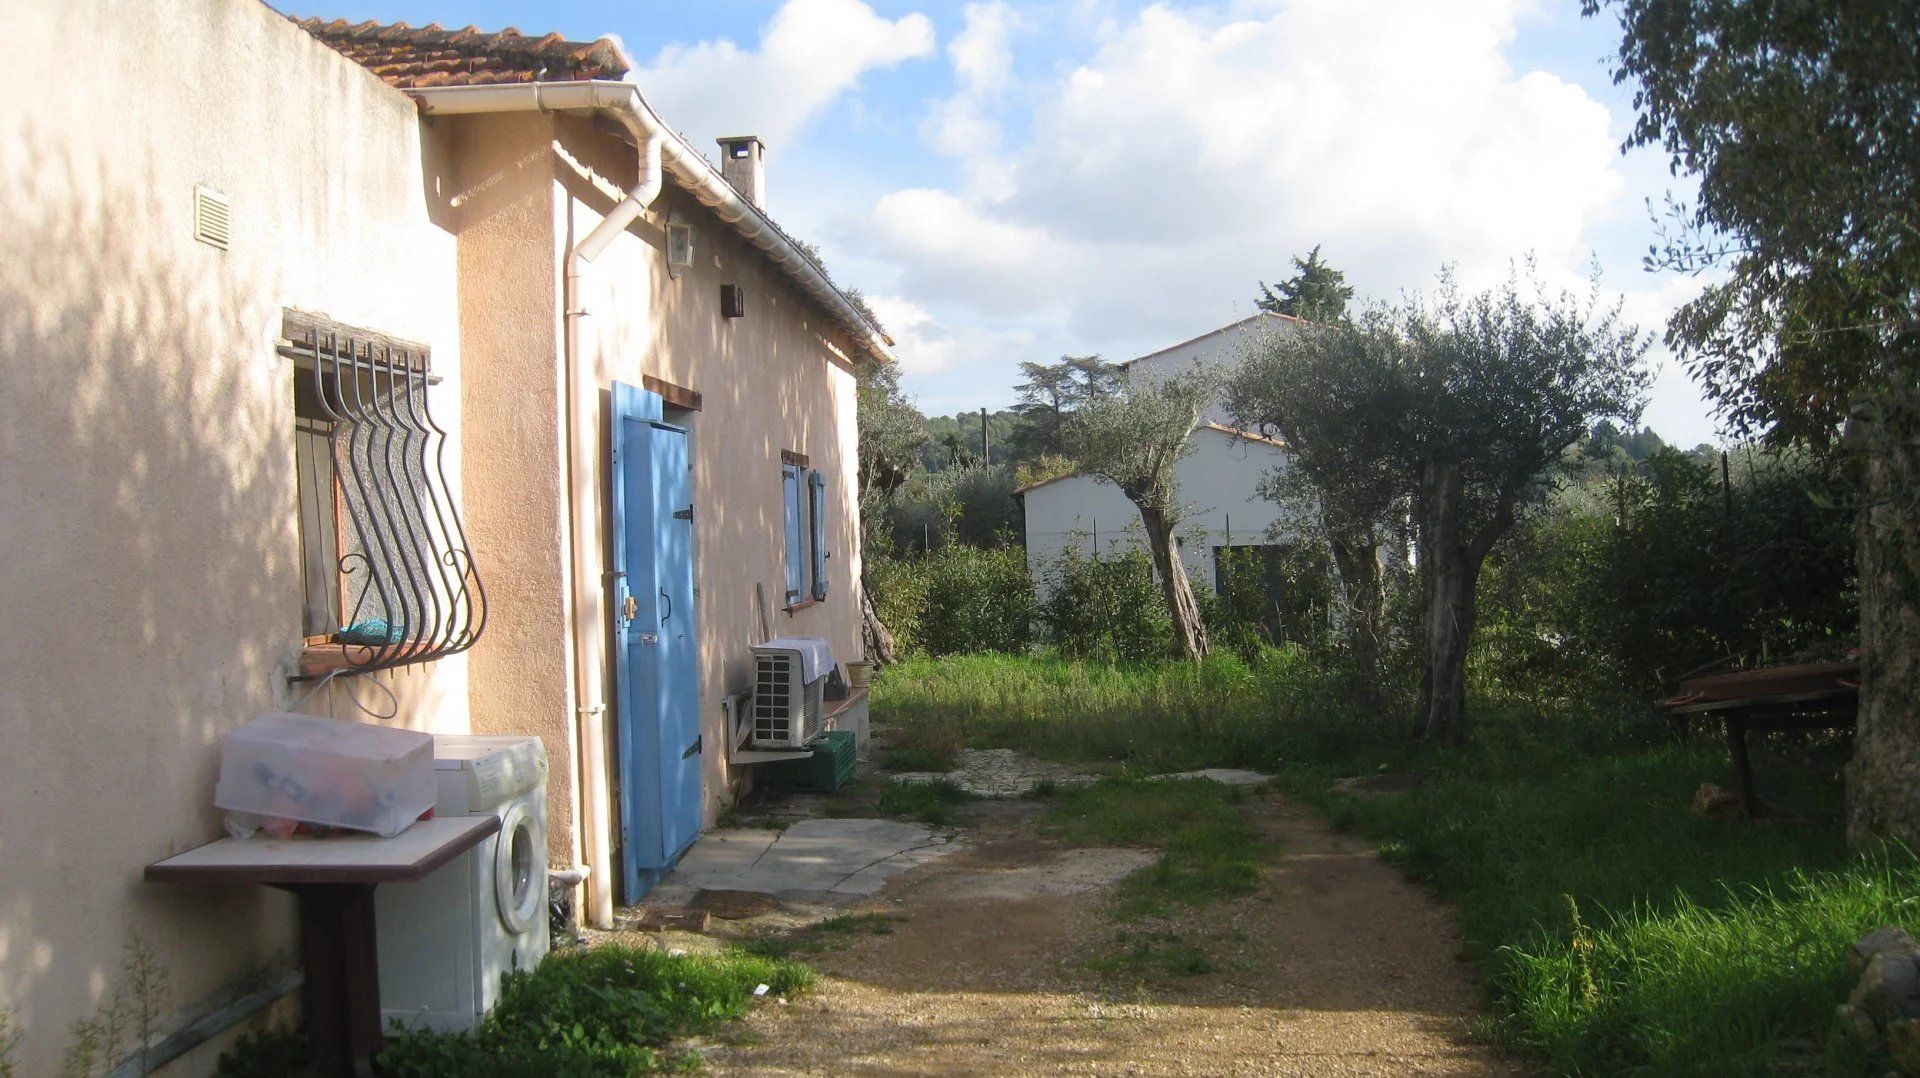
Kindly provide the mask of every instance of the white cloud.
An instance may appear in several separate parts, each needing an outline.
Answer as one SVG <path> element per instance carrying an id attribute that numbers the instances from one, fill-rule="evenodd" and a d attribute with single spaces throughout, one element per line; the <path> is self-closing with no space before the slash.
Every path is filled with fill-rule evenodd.
<path id="1" fill-rule="evenodd" d="M 967 92 L 984 97 L 995 95 L 1005 88 L 1012 76 L 1011 37 L 1021 24 L 1018 16 L 1004 0 L 995 0 L 987 3 L 971 3 L 964 10 L 965 27 L 949 44 L 948 53 L 961 84 Z"/>
<path id="2" fill-rule="evenodd" d="M 990 201 L 1005 197 L 1013 192 L 1010 163 L 1001 156 L 1002 126 L 989 114 L 992 106 L 1003 99 L 1013 80 L 1013 36 L 1026 25 L 1016 11 L 1002 0 L 966 5 L 963 30 L 950 41 L 947 51 L 954 73 L 957 92 L 933 105 L 921 125 L 921 139 L 937 153 L 963 160 L 969 194 Z"/>
<path id="3" fill-rule="evenodd" d="M 916 12 L 889 21 L 861 0 L 787 0 L 762 29 L 757 49 L 745 50 L 726 38 L 689 45 L 668 45 L 632 76 L 662 115 L 703 149 L 723 135 L 756 134 L 775 146 L 791 138 L 842 94 L 856 89 L 863 74 L 934 54 L 935 40 L 931 19 Z"/>
<path id="4" fill-rule="evenodd" d="M 963 296 L 977 306 L 1001 313 L 1015 313 L 1057 301 L 1061 260 L 1071 254 L 1042 230 L 994 218 L 958 195 L 937 189 L 910 189 L 893 192 L 879 199 L 872 212 L 872 232 L 862 241 L 899 266 L 901 288 L 910 293 L 950 297 Z"/>
<path id="5" fill-rule="evenodd" d="M 921 376 L 978 366 L 1011 356 L 1024 358 L 1036 344 L 1032 332 L 1017 328 L 989 329 L 975 323 L 955 324 L 944 322 L 917 302 L 899 297 L 875 295 L 866 298 L 896 342 L 896 353 L 906 374 Z M 942 406 L 927 405 L 937 411 L 942 410 Z"/>
<path id="6" fill-rule="evenodd" d="M 1530 0 L 1286 0 L 1189 8 L 1159 2 L 1130 13 L 1088 0 L 1046 29 L 1084 36 L 1086 51 L 1048 76 L 1013 80 L 1015 34 L 990 3 L 968 8 L 966 29 L 948 47 L 956 89 L 930 111 L 920 133 L 930 148 L 959 160 L 964 180 L 947 188 L 918 187 L 881 197 L 862 226 L 841 228 L 842 242 L 894 270 L 893 293 L 913 297 L 930 321 L 958 337 L 1018 320 L 1042 351 L 997 361 L 1099 351 L 1117 359 L 1173 342 L 1248 313 L 1256 283 L 1288 273 L 1288 257 L 1316 245 L 1367 296 L 1390 298 L 1406 288 L 1431 288 L 1437 269 L 1450 262 L 1470 288 L 1504 277 L 1512 260 L 1533 252 L 1551 281 L 1583 278 L 1600 226 L 1619 217 L 1627 183 L 1610 110 L 1577 85 L 1547 71 L 1515 71 L 1507 56 Z M 1033 108 L 1023 143 L 1009 147 L 995 114 L 1013 102 Z M 1611 266 L 1609 281 L 1619 288 L 1634 267 Z M 997 369 L 972 374 L 975 384 L 1000 381 Z M 1649 316 L 1667 296 L 1645 300 Z"/>

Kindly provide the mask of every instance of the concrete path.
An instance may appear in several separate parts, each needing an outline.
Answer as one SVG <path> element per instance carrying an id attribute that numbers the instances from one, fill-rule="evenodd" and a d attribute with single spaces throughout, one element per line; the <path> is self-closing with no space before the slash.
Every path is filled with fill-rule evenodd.
<path id="1" fill-rule="evenodd" d="M 1182 780 L 1201 779 L 1210 780 L 1223 785 L 1244 787 L 1261 786 L 1272 780 L 1272 775 L 1250 770 L 1225 768 L 1209 768 L 1192 771 L 1155 775 L 1156 779 Z"/>
<path id="2" fill-rule="evenodd" d="M 861 898 L 877 892 L 889 878 L 950 852 L 958 846 L 949 834 L 921 825 L 887 819 L 804 819 L 784 829 L 720 829 L 705 834 L 660 885 L 647 896 L 648 905 L 684 905 L 701 889 L 747 891 L 814 901 Z"/>

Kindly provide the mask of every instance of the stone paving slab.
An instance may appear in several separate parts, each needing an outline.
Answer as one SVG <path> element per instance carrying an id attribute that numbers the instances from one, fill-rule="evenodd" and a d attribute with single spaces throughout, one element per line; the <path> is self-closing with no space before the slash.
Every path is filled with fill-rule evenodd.
<path id="1" fill-rule="evenodd" d="M 922 825 L 883 819 L 815 819 L 801 820 L 783 831 L 731 829 L 713 831 L 702 837 L 667 877 L 646 897 L 649 904 L 685 904 L 701 889 L 747 891 L 773 895 L 859 897 L 877 892 L 889 878 L 958 848 L 951 835 Z"/>
<path id="2" fill-rule="evenodd" d="M 1256 771 L 1225 768 L 1210 768 L 1185 772 L 1156 775 L 1156 779 L 1205 779 L 1229 786 L 1256 786 L 1264 784 L 1272 780 L 1273 776 Z"/>
<path id="3" fill-rule="evenodd" d="M 897 781 L 915 783 L 948 782 L 976 797 L 992 799 L 1024 797 L 1041 784 L 1078 785 L 1094 781 L 1096 776 L 1076 772 L 1060 764 L 1035 759 L 1007 749 L 960 750 L 955 769 L 947 772 L 908 772 L 890 776 Z"/>

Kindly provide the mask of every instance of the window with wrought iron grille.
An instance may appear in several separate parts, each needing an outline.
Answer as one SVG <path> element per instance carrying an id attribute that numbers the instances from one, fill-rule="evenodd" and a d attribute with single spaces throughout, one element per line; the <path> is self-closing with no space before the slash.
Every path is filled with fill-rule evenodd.
<path id="1" fill-rule="evenodd" d="M 293 361 L 294 434 L 302 590 L 302 678 L 337 670 L 364 671 L 433 660 L 471 647 L 485 626 L 485 596 L 446 473 L 447 433 L 434 419 L 430 407 L 431 366 L 429 349 L 337 323 L 323 317 L 289 312 L 283 322 L 281 353 Z"/>

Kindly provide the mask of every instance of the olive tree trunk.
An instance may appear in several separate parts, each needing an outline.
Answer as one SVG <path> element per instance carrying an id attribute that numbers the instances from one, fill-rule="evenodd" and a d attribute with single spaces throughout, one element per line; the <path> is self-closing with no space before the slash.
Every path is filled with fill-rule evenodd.
<path id="1" fill-rule="evenodd" d="M 1857 411 L 1849 427 L 1849 439 L 1863 461 L 1862 504 L 1857 523 L 1861 661 L 1860 701 L 1854 755 L 1846 770 L 1847 836 L 1853 846 L 1867 849 L 1892 840 L 1920 848 L 1920 512 L 1916 511 L 1920 476 L 1920 393 L 1898 382 Z"/>
<path id="2" fill-rule="evenodd" d="M 1209 652 L 1209 643 L 1194 594 L 1176 545 L 1171 524 L 1163 512 L 1144 502 L 1137 502 L 1149 548 L 1169 611 L 1177 644 L 1185 657 L 1198 660 Z"/>
<path id="3" fill-rule="evenodd" d="M 871 588 L 863 569 L 862 578 L 862 627 L 867 661 L 879 666 L 890 665 L 896 661 L 896 641 L 879 616 Z"/>
<path id="4" fill-rule="evenodd" d="M 1346 605 L 1346 631 L 1349 649 L 1366 691 L 1371 692 L 1379 680 L 1381 650 L 1385 619 L 1384 575 L 1380 565 L 1378 537 L 1371 534 L 1356 534 L 1330 540 L 1331 553 L 1345 593 Z"/>
<path id="5" fill-rule="evenodd" d="M 1425 599 L 1422 633 L 1422 681 L 1414 735 L 1430 741 L 1459 742 L 1465 735 L 1466 660 L 1476 622 L 1478 578 L 1488 553 L 1513 522 L 1513 492 L 1501 494 L 1488 519 L 1471 531 L 1463 519 L 1468 513 L 1457 468 L 1446 461 L 1430 461 L 1423 469 L 1419 501 L 1421 573 Z"/>

